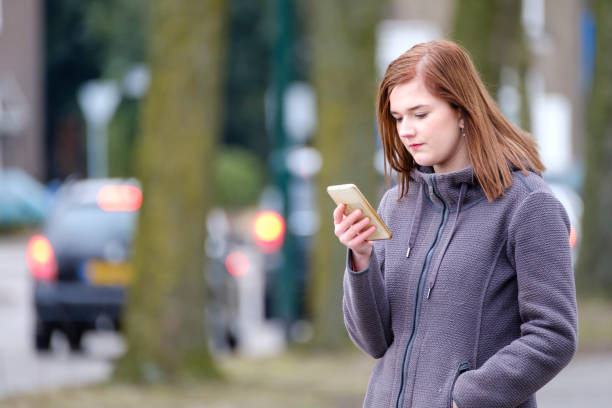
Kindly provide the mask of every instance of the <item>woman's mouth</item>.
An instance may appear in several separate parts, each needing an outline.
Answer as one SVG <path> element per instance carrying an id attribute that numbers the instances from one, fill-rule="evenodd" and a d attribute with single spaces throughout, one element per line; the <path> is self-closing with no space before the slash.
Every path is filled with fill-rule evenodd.
<path id="1" fill-rule="evenodd" d="M 423 144 L 410 144 L 409 147 L 414 150 L 418 150 Z"/>

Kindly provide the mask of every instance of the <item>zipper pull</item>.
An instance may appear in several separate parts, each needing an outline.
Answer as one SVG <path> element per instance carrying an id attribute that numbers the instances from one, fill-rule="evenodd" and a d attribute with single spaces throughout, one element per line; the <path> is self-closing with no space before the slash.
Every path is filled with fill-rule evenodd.
<path id="1" fill-rule="evenodd" d="M 408 258 L 410 254 L 411 249 L 409 246 L 406 253 L 406 258 Z"/>
<path id="2" fill-rule="evenodd" d="M 431 298 L 430 297 L 431 292 L 432 288 L 433 287 L 429 286 L 427 291 L 426 298 L 427 299 Z"/>

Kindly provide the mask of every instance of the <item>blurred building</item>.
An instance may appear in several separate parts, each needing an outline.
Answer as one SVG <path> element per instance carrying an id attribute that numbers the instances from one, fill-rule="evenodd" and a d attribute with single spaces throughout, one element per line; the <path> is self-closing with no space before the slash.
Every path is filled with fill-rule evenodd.
<path id="1" fill-rule="evenodd" d="M 42 2 L 38 0 L 0 0 L 0 156 L 2 167 L 20 167 L 32 176 L 40 180 L 44 177 L 43 148 L 43 77 L 42 22 Z"/>

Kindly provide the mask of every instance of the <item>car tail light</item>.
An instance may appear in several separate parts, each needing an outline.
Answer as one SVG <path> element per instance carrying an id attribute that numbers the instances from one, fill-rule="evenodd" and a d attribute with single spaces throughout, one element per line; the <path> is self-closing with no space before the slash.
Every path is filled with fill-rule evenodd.
<path id="1" fill-rule="evenodd" d="M 570 225 L 570 237 L 569 235 L 570 248 L 574 248 L 577 242 L 577 233 L 576 228 L 572 225 Z"/>
<path id="2" fill-rule="evenodd" d="M 29 240 L 27 248 L 27 264 L 32 274 L 39 280 L 54 280 L 57 275 L 57 266 L 53 248 L 47 238 L 41 235 L 36 235 Z"/>
<path id="3" fill-rule="evenodd" d="M 237 278 L 246 275 L 250 267 L 250 262 L 247 256 L 243 252 L 235 251 L 228 254 L 225 259 L 225 264 L 226 268 L 231 275 Z"/>
<path id="4" fill-rule="evenodd" d="M 136 211 L 140 208 L 142 201 L 142 193 L 139 187 L 131 185 L 108 185 L 101 187 L 97 194 L 97 202 L 100 208 L 105 211 Z"/>

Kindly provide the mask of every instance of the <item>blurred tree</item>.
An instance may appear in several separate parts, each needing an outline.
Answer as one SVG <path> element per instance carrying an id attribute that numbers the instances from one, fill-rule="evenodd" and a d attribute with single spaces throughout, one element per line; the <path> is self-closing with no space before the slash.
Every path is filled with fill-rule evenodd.
<path id="1" fill-rule="evenodd" d="M 264 187 L 265 181 L 265 169 L 260 157 L 256 155 L 251 151 L 243 148 L 237 147 L 219 146 L 212 163 L 212 177 L 213 181 L 212 186 L 213 190 L 212 199 L 212 204 L 228 209 L 234 209 L 248 206 L 256 204 Z"/>
<path id="2" fill-rule="evenodd" d="M 521 97 L 520 110 L 517 124 L 524 129 L 530 129 L 529 112 L 525 87 L 525 78 L 529 60 L 529 54 L 527 49 L 521 22 L 521 2 L 516 0 L 492 0 L 488 1 L 474 0 L 457 0 L 452 34 L 452 38 L 468 50 L 486 86 L 493 97 L 498 98 L 498 91 L 502 81 L 502 68 L 509 68 L 517 74 L 517 78 L 508 78 L 507 81 L 516 82 L 507 84 L 517 87 Z"/>
<path id="3" fill-rule="evenodd" d="M 135 175 L 134 161 L 134 149 L 139 134 L 138 121 L 140 113 L 140 96 L 130 94 L 125 83 L 126 75 L 138 64 L 142 64 L 145 58 L 145 40 L 147 33 L 146 17 L 147 5 L 146 0 L 110 0 L 102 2 L 93 1 L 85 2 L 87 6 L 84 23 L 87 28 L 88 35 L 95 40 L 102 56 L 101 63 L 101 76 L 108 79 L 115 79 L 122 88 L 123 98 L 114 115 L 108 129 L 108 162 L 109 176 L 116 177 L 127 177 Z"/>
<path id="4" fill-rule="evenodd" d="M 85 130 L 76 101 L 77 90 L 86 80 L 102 78 L 114 79 L 122 85 L 127 73 L 137 64 L 143 63 L 145 56 L 145 40 L 148 29 L 145 16 L 148 2 L 144 0 L 111 0 L 101 1 L 66 0 L 59 2 L 48 2 L 45 19 L 47 104 L 47 173 L 49 178 L 63 178 L 72 173 L 85 174 L 84 142 Z M 271 147 L 269 139 L 266 135 L 264 101 L 269 81 L 270 22 L 267 16 L 268 0 L 228 0 L 228 42 L 223 104 L 223 143 L 243 146 L 263 158 L 267 157 Z M 140 98 L 125 94 L 109 126 L 109 176 L 126 177 L 135 175 L 133 151 L 139 135 Z"/>
<path id="5" fill-rule="evenodd" d="M 222 78 L 222 57 L 226 1 L 222 0 L 181 1 L 173 0 L 150 0 L 150 27 L 148 43 L 148 61 L 152 77 L 142 116 L 143 135 L 138 148 L 138 175 L 142 182 L 145 200 L 141 209 L 134 254 L 134 281 L 130 288 L 125 316 L 127 351 L 116 365 L 115 378 L 148 382 L 217 376 L 218 372 L 208 350 L 204 321 L 206 296 L 204 266 L 205 217 L 210 203 L 210 165 L 216 136 L 220 127 L 219 113 Z"/>
<path id="6" fill-rule="evenodd" d="M 269 82 L 269 66 L 270 54 L 269 21 L 265 18 L 269 0 L 230 0 L 228 14 L 228 36 L 227 57 L 225 63 L 225 68 L 227 73 L 224 86 L 224 93 L 223 142 L 230 145 L 237 145 L 246 147 L 263 158 L 267 156 L 271 148 L 269 138 L 267 137 L 264 106 L 265 95 Z"/>
<path id="7" fill-rule="evenodd" d="M 585 157 L 586 173 L 583 197 L 584 201 L 584 209 L 582 219 L 582 236 L 576 276 L 578 287 L 581 293 L 598 294 L 612 298 L 612 229 L 612 182 L 612 118 L 609 114 L 612 110 L 612 57 L 609 51 L 612 46 L 612 3 L 607 0 L 593 0 L 591 4 L 596 26 L 595 70 L 587 114 L 587 133 Z"/>
<path id="8" fill-rule="evenodd" d="M 102 2 L 75 0 L 66 0 L 59 2 L 47 2 L 45 9 L 46 107 L 46 152 L 47 178 L 63 178 L 73 173 L 85 175 L 84 139 L 85 131 L 81 113 L 76 103 L 76 92 L 85 81 L 102 77 L 121 81 L 129 68 L 135 63 L 142 62 L 144 58 L 144 39 L 146 28 L 144 20 L 146 2 L 142 0 L 110 0 Z M 109 168 L 111 175 L 133 175 L 131 151 L 135 137 L 139 103 L 125 100 L 120 106 L 109 128 Z"/>
<path id="9" fill-rule="evenodd" d="M 323 166 L 318 178 L 319 186 L 347 183 L 356 183 L 367 197 L 374 201 L 374 186 L 378 178 L 372 166 L 375 149 L 375 116 L 374 96 L 376 92 L 375 52 L 375 29 L 381 14 L 383 3 L 377 0 L 351 1 L 345 0 L 330 2 L 312 2 L 302 4 L 309 19 L 307 24 L 312 41 L 312 79 L 317 97 L 318 127 L 315 137 L 315 146 L 322 154 Z M 342 295 L 342 272 L 345 267 L 345 251 L 333 234 L 332 215 L 334 204 L 322 188 L 318 200 L 322 228 L 316 237 L 311 271 L 312 275 L 309 291 L 309 300 L 315 332 L 314 344 L 329 347 L 345 344 L 347 338 L 344 326 L 341 303 Z"/>
<path id="10" fill-rule="evenodd" d="M 45 143 L 46 175 L 48 179 L 63 178 L 73 173 L 84 173 L 84 134 L 80 111 L 76 101 L 76 93 L 79 85 L 89 79 L 99 77 L 101 72 L 100 68 L 102 57 L 96 43 L 88 34 L 85 18 L 87 10 L 87 3 L 80 0 L 67 0 L 45 5 L 45 98 L 46 120 Z"/>
<path id="11" fill-rule="evenodd" d="M 135 177 L 135 147 L 140 134 L 139 121 L 141 106 L 141 101 L 134 99 L 124 100 L 119 105 L 108 128 L 108 173 L 109 177 Z"/>
<path id="12" fill-rule="evenodd" d="M 145 40 L 147 33 L 146 18 L 147 0 L 108 0 L 103 2 L 95 1 L 80 2 L 86 4 L 85 8 L 84 23 L 88 37 L 96 41 L 96 47 L 101 56 L 101 68 L 104 76 L 121 80 L 129 69 L 136 63 L 144 62 L 145 54 Z"/>

